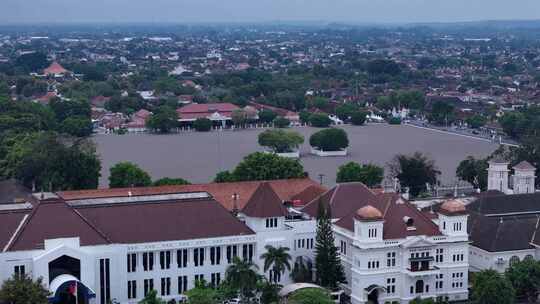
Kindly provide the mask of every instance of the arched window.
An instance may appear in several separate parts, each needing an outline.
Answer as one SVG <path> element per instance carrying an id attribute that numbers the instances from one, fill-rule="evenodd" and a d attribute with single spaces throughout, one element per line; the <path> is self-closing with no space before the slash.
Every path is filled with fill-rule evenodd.
<path id="1" fill-rule="evenodd" d="M 526 261 L 534 260 L 534 257 L 531 255 L 526 255 L 524 258 L 525 262 Z"/>
<path id="2" fill-rule="evenodd" d="M 512 256 L 509 261 L 509 265 L 510 267 L 519 262 L 520 260 L 518 256 Z"/>

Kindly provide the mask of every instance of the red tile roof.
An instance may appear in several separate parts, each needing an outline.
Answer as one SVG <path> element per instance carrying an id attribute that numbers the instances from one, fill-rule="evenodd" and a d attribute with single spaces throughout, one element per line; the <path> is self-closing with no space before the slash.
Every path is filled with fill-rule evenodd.
<path id="1" fill-rule="evenodd" d="M 287 215 L 287 210 L 284 206 L 282 201 L 272 188 L 268 182 L 264 182 L 259 185 L 254 193 L 248 201 L 242 210 L 242 213 L 250 217 L 262 218 L 271 217 L 279 217 Z"/>
<path id="2" fill-rule="evenodd" d="M 0 213 L 0 252 L 2 252 L 4 248 L 8 243 L 15 232 L 17 228 L 21 222 L 23 220 L 24 216 L 28 214 L 28 212 L 23 212 L 17 211 L 15 212 L 4 212 Z"/>
<path id="3" fill-rule="evenodd" d="M 43 73 L 46 75 L 55 74 L 63 74 L 68 72 L 68 70 L 67 70 L 61 66 L 58 62 L 53 62 L 48 68 L 44 69 Z"/>
<path id="4" fill-rule="evenodd" d="M 232 210 L 234 205 L 233 195 L 238 194 L 237 205 L 240 211 L 246 204 L 260 184 L 265 181 L 247 181 L 245 182 L 218 183 L 168 186 L 152 187 L 101 189 L 58 192 L 57 195 L 66 200 L 71 200 L 93 198 L 118 197 L 131 195 L 136 196 L 162 194 L 185 192 L 208 192 L 223 206 L 228 210 Z M 304 197 L 312 199 L 327 190 L 316 182 L 308 178 L 300 178 L 296 179 L 274 180 L 267 181 L 269 184 L 282 201 L 292 201 L 296 196 L 300 194 Z"/>

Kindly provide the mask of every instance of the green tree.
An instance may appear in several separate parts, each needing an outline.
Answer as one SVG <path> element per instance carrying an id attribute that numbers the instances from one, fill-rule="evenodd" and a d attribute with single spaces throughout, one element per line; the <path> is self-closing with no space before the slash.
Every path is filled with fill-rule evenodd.
<path id="1" fill-rule="evenodd" d="M 276 248 L 270 245 L 265 245 L 266 252 L 262 254 L 260 258 L 264 260 L 264 271 L 266 272 L 269 270 L 271 270 L 273 278 L 273 283 L 279 282 L 281 275 L 285 273 L 285 271 L 291 269 L 290 263 L 291 257 L 288 252 L 290 249 L 286 247 L 282 247 Z"/>
<path id="2" fill-rule="evenodd" d="M 540 263 L 532 259 L 524 259 L 524 260 L 514 263 L 506 270 L 505 275 L 512 285 L 515 291 L 517 296 L 526 297 L 530 303 L 535 303 L 540 289 Z"/>
<path id="3" fill-rule="evenodd" d="M 227 171 L 222 171 L 217 173 L 213 181 L 216 183 L 220 183 L 233 182 L 235 181 L 235 177 L 234 176 L 230 171 L 226 170 Z"/>
<path id="4" fill-rule="evenodd" d="M 142 187 L 151 186 L 151 179 L 148 173 L 143 170 L 136 165 L 130 162 L 119 162 L 110 168 L 109 185 L 110 188 Z"/>
<path id="5" fill-rule="evenodd" d="M 194 121 L 193 126 L 196 131 L 203 132 L 207 132 L 211 130 L 212 128 L 212 122 L 210 119 L 204 118 L 198 118 Z"/>
<path id="6" fill-rule="evenodd" d="M 514 303 L 514 297 L 515 293 L 511 283 L 503 276 L 496 271 L 489 269 L 491 270 L 486 270 L 476 273 L 472 282 L 473 284 L 471 299 L 474 304 L 510 304 Z"/>
<path id="7" fill-rule="evenodd" d="M 269 123 L 273 121 L 277 116 L 277 114 L 276 113 L 272 111 L 267 109 L 262 109 L 264 110 L 259 111 L 258 116 L 259 116 L 259 120 L 264 123 Z"/>
<path id="8" fill-rule="evenodd" d="M 0 175 L 6 178 L 16 178 L 29 188 L 36 187 L 36 189 L 53 191 L 59 190 L 97 189 L 101 166 L 100 161 L 96 153 L 94 144 L 89 140 L 60 137 L 56 133 L 48 132 L 45 133 L 20 134 L 10 138 L 8 142 L 3 143 L 8 145 L 5 156 L 0 162 Z"/>
<path id="9" fill-rule="evenodd" d="M 274 153 L 280 153 L 291 152 L 296 149 L 304 142 L 304 137 L 297 132 L 291 131 L 287 131 L 276 129 L 271 130 L 267 130 L 259 134 L 258 139 L 258 143 L 262 146 L 271 148 Z"/>
<path id="10" fill-rule="evenodd" d="M 288 299 L 288 303 L 295 304 L 330 304 L 334 303 L 330 296 L 328 292 L 322 289 L 316 288 L 305 288 L 297 291 L 292 294 Z"/>
<path id="11" fill-rule="evenodd" d="M 347 121 L 352 117 L 353 113 L 359 112 L 358 111 L 358 107 L 359 106 L 348 103 L 347 104 L 343 104 L 336 107 L 335 111 L 335 115 L 340 119 L 344 121 Z"/>
<path id="12" fill-rule="evenodd" d="M 157 291 L 155 290 L 150 290 L 146 296 L 139 302 L 137 303 L 142 304 L 166 304 L 166 302 L 158 297 L 157 295 Z"/>
<path id="13" fill-rule="evenodd" d="M 282 286 L 278 284 L 274 284 L 265 280 L 261 280 L 261 282 L 259 288 L 261 295 L 260 299 L 262 304 L 280 303 L 279 302 L 279 292 L 282 287 Z"/>
<path id="14" fill-rule="evenodd" d="M 319 285 L 332 290 L 337 289 L 340 283 L 345 283 L 346 281 L 344 272 L 339 255 L 338 250 L 334 242 L 334 235 L 332 229 L 332 224 L 331 211 L 330 207 L 325 208 L 322 202 L 319 202 L 319 206 L 317 218 L 316 240 L 315 257 L 316 280 Z"/>
<path id="15" fill-rule="evenodd" d="M 434 161 L 425 156 L 420 152 L 416 152 L 412 155 L 397 154 L 388 165 L 392 176 L 398 178 L 401 186 L 409 188 L 410 194 L 414 197 L 421 193 L 426 191 L 426 184 L 435 185 L 437 180 L 437 177 L 440 173 L 436 166 Z"/>
<path id="16" fill-rule="evenodd" d="M 233 111 L 231 115 L 231 119 L 234 125 L 238 127 L 244 127 L 248 120 L 248 114 L 242 109 L 237 109 Z"/>
<path id="17" fill-rule="evenodd" d="M 287 119 L 281 116 L 277 116 L 273 121 L 273 123 L 275 128 L 286 128 L 290 126 L 290 121 Z"/>
<path id="18" fill-rule="evenodd" d="M 301 111 L 299 114 L 299 118 L 301 122 L 301 123 L 306 124 L 310 122 L 311 113 L 307 111 Z"/>
<path id="19" fill-rule="evenodd" d="M 13 277 L 4 281 L 0 288 L 0 303 L 19 304 L 49 304 L 48 297 L 50 293 L 44 286 L 42 277 L 33 282 L 32 278 L 27 275 L 22 276 L 18 275 L 14 275 Z"/>
<path id="20" fill-rule="evenodd" d="M 423 299 L 419 297 L 414 299 L 408 304 L 436 304 L 437 302 L 432 298 L 427 298 Z"/>
<path id="21" fill-rule="evenodd" d="M 227 268 L 226 273 L 226 279 L 228 283 L 232 287 L 240 291 L 241 298 L 246 298 L 250 297 L 257 286 L 257 282 L 259 277 L 257 273 L 257 266 L 250 261 L 246 260 L 242 260 L 235 256 L 233 259 L 233 263 Z"/>
<path id="22" fill-rule="evenodd" d="M 218 303 L 218 291 L 211 286 L 207 284 L 204 280 L 200 280 L 195 282 L 195 287 L 186 292 L 188 299 L 188 304 L 213 304 Z"/>
<path id="23" fill-rule="evenodd" d="M 147 127 L 151 129 L 152 131 L 162 133 L 168 133 L 174 128 L 178 126 L 178 115 L 175 109 L 171 107 L 167 106 L 161 106 L 156 109 L 153 115 L 149 116 L 146 123 Z"/>
<path id="24" fill-rule="evenodd" d="M 69 117 L 62 121 L 60 125 L 60 131 L 63 133 L 78 137 L 86 137 L 91 135 L 93 131 L 93 126 L 90 118 L 82 116 L 72 116 L 74 117 Z"/>
<path id="25" fill-rule="evenodd" d="M 456 170 L 456 176 L 465 181 L 471 184 L 476 188 L 478 188 L 484 191 L 487 189 L 487 174 L 488 164 L 487 160 L 483 159 L 476 159 L 472 156 L 468 156 L 466 159 L 460 162 Z"/>
<path id="26" fill-rule="evenodd" d="M 255 152 L 245 157 L 242 162 L 240 162 L 234 170 L 233 174 L 235 181 L 264 180 L 284 179 L 295 178 L 300 178 L 305 176 L 303 167 L 298 160 L 278 156 L 274 154 Z"/>
<path id="27" fill-rule="evenodd" d="M 384 177 L 384 169 L 380 167 L 373 164 L 369 164 L 361 165 L 355 162 L 350 162 L 346 164 L 339 167 L 337 174 L 336 183 L 355 182 L 360 182 L 364 183 L 367 187 L 373 187 L 379 185 L 382 181 Z"/>
<path id="28" fill-rule="evenodd" d="M 91 109 L 89 102 L 87 100 L 77 99 L 67 100 L 63 100 L 59 98 L 53 98 L 49 104 L 55 115 L 58 122 L 61 122 L 70 117 L 84 117 L 90 119 Z"/>
<path id="29" fill-rule="evenodd" d="M 328 115 L 319 113 L 314 113 L 309 116 L 309 122 L 313 127 L 322 128 L 326 128 L 330 126 L 332 122 Z"/>
<path id="30" fill-rule="evenodd" d="M 436 124 L 443 125 L 447 125 L 451 123 L 455 120 L 454 106 L 442 101 L 438 101 L 433 104 L 431 111 L 429 115 L 429 119 Z"/>
<path id="31" fill-rule="evenodd" d="M 487 121 L 487 120 L 484 116 L 480 115 L 476 114 L 478 115 L 474 115 L 466 119 L 467 124 L 472 128 L 475 129 L 477 129 L 485 125 Z"/>
<path id="32" fill-rule="evenodd" d="M 349 143 L 348 137 L 346 132 L 342 129 L 336 128 L 329 128 L 317 132 L 311 135 L 309 141 L 311 146 L 319 150 L 326 151 L 339 151 L 344 149 L 348 147 Z"/>
<path id="33" fill-rule="evenodd" d="M 191 183 L 190 182 L 182 178 L 174 178 L 164 177 L 153 182 L 153 186 L 157 186 L 176 185 L 188 185 Z"/>
<path id="34" fill-rule="evenodd" d="M 15 60 L 15 66 L 21 68 L 25 73 L 32 72 L 37 72 L 47 67 L 48 65 L 47 57 L 44 53 L 40 52 L 34 52 L 30 53 L 27 53 L 20 56 Z"/>
<path id="35" fill-rule="evenodd" d="M 364 125 L 367 117 L 368 113 L 364 111 L 354 111 L 356 112 L 352 112 L 350 118 L 352 124 L 357 126 Z"/>

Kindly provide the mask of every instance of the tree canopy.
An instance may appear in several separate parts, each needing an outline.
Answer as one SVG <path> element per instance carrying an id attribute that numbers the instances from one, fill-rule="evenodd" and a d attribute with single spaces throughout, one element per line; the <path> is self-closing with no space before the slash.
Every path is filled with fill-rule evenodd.
<path id="1" fill-rule="evenodd" d="M 164 133 L 168 133 L 174 128 L 178 126 L 178 115 L 175 109 L 169 106 L 164 105 L 157 108 L 151 116 L 149 116 L 146 123 L 147 127 L 155 132 Z"/>
<path id="2" fill-rule="evenodd" d="M 262 146 L 271 148 L 273 152 L 278 153 L 292 152 L 296 149 L 304 142 L 304 137 L 297 132 L 293 131 L 287 131 L 276 129 L 271 130 L 267 130 L 259 134 L 258 139 L 258 143 Z"/>
<path id="3" fill-rule="evenodd" d="M 42 277 L 33 282 L 32 278 L 27 275 L 14 275 L 13 277 L 4 281 L 0 288 L 0 303 L 21 304 L 49 304 L 48 297 L 50 293 L 44 286 Z"/>
<path id="4" fill-rule="evenodd" d="M 339 151 L 344 149 L 348 147 L 349 143 L 348 137 L 346 132 L 342 129 L 336 128 L 328 128 L 330 129 L 325 129 L 312 134 L 309 141 L 311 146 L 319 150 L 326 151 Z"/>
<path id="5" fill-rule="evenodd" d="M 255 152 L 245 157 L 237 166 L 233 171 L 234 181 L 265 180 L 300 178 L 305 176 L 303 167 L 298 160 L 278 156 L 274 154 Z"/>
<path id="6" fill-rule="evenodd" d="M 290 295 L 288 299 L 288 303 L 295 304 L 330 304 L 334 303 L 330 296 L 328 292 L 322 289 L 316 288 L 305 288 L 297 291 Z"/>
<path id="7" fill-rule="evenodd" d="M 136 165 L 130 162 L 119 162 L 110 168 L 109 185 L 110 188 L 142 187 L 150 186 L 152 182 L 149 174 Z"/>
<path id="8" fill-rule="evenodd" d="M 415 152 L 414 154 L 410 155 L 399 154 L 395 156 L 388 166 L 393 177 L 398 178 L 402 188 L 408 188 L 412 196 L 415 197 L 427 190 L 426 184 L 435 185 L 437 181 L 437 178 L 440 172 L 435 165 L 435 162 L 420 152 Z"/>
<path id="9" fill-rule="evenodd" d="M 163 177 L 165 178 L 161 178 L 153 182 L 153 186 L 157 186 L 176 185 L 186 185 L 190 184 L 190 182 L 182 178 L 175 178 Z"/>
<path id="10" fill-rule="evenodd" d="M 475 187 L 480 189 L 484 192 L 487 188 L 487 175 L 488 163 L 486 159 L 476 159 L 472 156 L 468 156 L 466 159 L 460 162 L 456 170 L 456 176 L 465 181 L 466 181 Z"/>
<path id="11" fill-rule="evenodd" d="M 360 182 L 364 183 L 367 187 L 373 187 L 381 184 L 384 177 L 384 169 L 380 167 L 373 164 L 369 164 L 361 165 L 355 162 L 350 162 L 339 167 L 337 174 L 336 183 L 355 182 Z"/>
<path id="12" fill-rule="evenodd" d="M 322 128 L 326 128 L 330 126 L 332 122 L 328 115 L 320 113 L 314 113 L 309 116 L 309 122 L 313 127 Z"/>
<path id="13" fill-rule="evenodd" d="M 206 118 L 198 118 L 194 121 L 193 126 L 196 131 L 203 132 L 207 132 L 211 130 L 212 128 L 212 122 L 210 119 Z"/>
<path id="14" fill-rule="evenodd" d="M 510 304 L 514 303 L 514 297 L 515 293 L 512 284 L 503 276 L 496 271 L 491 269 L 479 272 L 474 275 L 472 293 L 471 297 L 474 304 Z"/>

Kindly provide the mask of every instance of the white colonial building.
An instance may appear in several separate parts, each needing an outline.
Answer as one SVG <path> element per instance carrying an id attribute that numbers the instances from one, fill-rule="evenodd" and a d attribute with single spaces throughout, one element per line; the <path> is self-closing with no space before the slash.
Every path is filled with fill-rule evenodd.
<path id="1" fill-rule="evenodd" d="M 407 303 L 415 297 L 447 297 L 451 300 L 467 299 L 468 240 L 466 231 L 467 221 L 462 204 L 454 201 L 444 205 L 436 220 L 430 219 L 397 194 L 375 192 L 360 183 L 341 184 L 327 191 L 308 179 L 295 180 L 94 190 L 33 194 L 25 203 L 0 204 L 0 282 L 18 274 L 29 274 L 33 279 L 41 278 L 52 294 L 51 303 L 73 302 L 72 287 L 77 286 L 78 303 L 138 303 L 152 288 L 165 300 L 183 300 L 185 291 L 194 287 L 195 282 L 202 279 L 215 286 L 225 279 L 225 271 L 235 257 L 252 261 L 263 271 L 263 262 L 260 258 L 266 245 L 289 247 L 293 262 L 299 259 L 311 264 L 314 256 L 317 207 L 321 204 L 331 210 L 335 225 L 336 244 L 340 249 L 348 283 L 344 285 L 345 292 L 351 295 L 353 303 L 367 303 L 368 299 L 383 303 Z M 264 273 L 268 278 L 285 285 L 291 282 L 288 272 L 284 274 Z"/>

